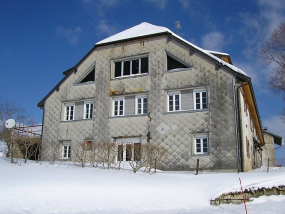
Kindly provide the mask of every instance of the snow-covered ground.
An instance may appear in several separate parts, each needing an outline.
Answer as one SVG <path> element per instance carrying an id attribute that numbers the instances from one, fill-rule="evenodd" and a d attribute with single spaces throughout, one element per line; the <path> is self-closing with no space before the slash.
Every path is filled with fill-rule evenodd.
<path id="1" fill-rule="evenodd" d="M 247 173 L 202 173 L 196 176 L 194 172 L 160 172 L 151 175 L 143 172 L 134 173 L 129 170 L 111 170 L 96 168 L 81 168 L 68 163 L 52 165 L 46 161 L 40 164 L 31 161 L 27 163 L 11 164 L 8 159 L 0 157 L 0 214 L 7 214 L 89 214 L 97 213 L 118 214 L 133 213 L 172 214 L 201 213 L 205 214 L 230 213 L 245 213 L 244 205 L 230 205 L 210 206 L 210 200 L 226 192 L 240 190 L 239 177 L 242 181 L 243 188 L 262 187 L 271 187 L 285 184 L 285 168 L 271 168 L 269 172 L 262 168 L 253 172 Z M 255 214 L 268 213 L 275 214 L 285 213 L 285 196 L 264 196 L 247 203 L 248 214 Z"/>

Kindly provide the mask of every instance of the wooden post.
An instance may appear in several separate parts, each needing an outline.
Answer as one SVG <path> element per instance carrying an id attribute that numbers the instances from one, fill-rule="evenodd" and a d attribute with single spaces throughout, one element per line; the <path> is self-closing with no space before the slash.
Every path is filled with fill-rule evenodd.
<path id="1" fill-rule="evenodd" d="M 199 159 L 197 159 L 196 171 L 196 175 L 198 175 L 199 165 Z"/>
<path id="2" fill-rule="evenodd" d="M 267 174 L 269 171 L 269 157 L 268 159 L 268 163 Z"/>
<path id="3" fill-rule="evenodd" d="M 155 174 L 156 172 L 156 166 L 157 162 L 156 161 L 156 157 L 155 160 Z"/>

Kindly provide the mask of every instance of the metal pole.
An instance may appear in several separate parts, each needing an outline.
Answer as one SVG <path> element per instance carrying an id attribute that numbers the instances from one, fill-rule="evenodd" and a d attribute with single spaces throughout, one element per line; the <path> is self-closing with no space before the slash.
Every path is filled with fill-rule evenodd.
<path id="1" fill-rule="evenodd" d="M 247 209 L 246 205 L 245 198 L 242 186 L 241 179 L 239 178 L 240 183 L 241 187 L 242 194 L 245 208 L 246 214 L 247 214 Z"/>

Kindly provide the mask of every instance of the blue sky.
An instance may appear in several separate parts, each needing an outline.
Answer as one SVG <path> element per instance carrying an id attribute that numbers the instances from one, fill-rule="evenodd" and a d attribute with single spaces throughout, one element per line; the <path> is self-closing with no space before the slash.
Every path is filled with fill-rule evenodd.
<path id="1" fill-rule="evenodd" d="M 116 33 L 144 22 L 166 27 L 175 32 L 175 21 L 181 21 L 182 29 L 177 33 L 183 38 L 205 49 L 229 53 L 235 66 L 239 67 L 252 77 L 257 102 L 263 126 L 269 127 L 268 131 L 275 133 L 285 138 L 285 125 L 280 119 L 280 113 L 285 104 L 281 96 L 272 93 L 268 88 L 268 78 L 271 74 L 271 67 L 263 64 L 258 57 L 258 49 L 280 23 L 285 21 L 285 0 L 270 1 L 266 0 L 231 0 L 221 0 L 217 1 L 211 0 L 143 0 L 139 1 L 129 0 L 60 0 L 31 0 L 27 1 L 5 0 L 0 0 L 0 70 L 1 74 L 0 83 L 0 96 L 16 102 L 33 116 L 36 123 L 41 123 L 42 117 L 42 110 L 37 107 L 37 103 L 63 78 L 62 72 L 74 66 L 93 46 L 97 42 Z M 285 149 L 278 149 L 276 155 L 285 157 Z"/>

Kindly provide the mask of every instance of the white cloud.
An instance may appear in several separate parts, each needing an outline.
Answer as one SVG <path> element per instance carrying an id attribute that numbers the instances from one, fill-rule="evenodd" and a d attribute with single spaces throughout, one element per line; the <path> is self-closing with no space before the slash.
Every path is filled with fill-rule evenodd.
<path id="1" fill-rule="evenodd" d="M 118 25 L 114 24 L 109 24 L 107 20 L 99 20 L 96 26 L 95 27 L 99 34 L 103 34 L 109 36 L 113 35 L 118 32 Z"/>
<path id="2" fill-rule="evenodd" d="M 79 41 L 78 38 L 77 34 L 81 33 L 82 31 L 82 30 L 79 26 L 77 27 L 73 30 L 69 29 L 65 29 L 64 27 L 59 26 L 58 28 L 57 26 L 56 33 L 61 36 L 62 36 L 68 40 L 71 44 L 75 46 L 78 42 Z"/>
<path id="3" fill-rule="evenodd" d="M 118 5 L 120 4 L 118 3 L 122 3 L 122 0 L 118 1 L 120 0 L 82 0 L 82 1 L 87 7 L 89 11 L 90 16 L 92 16 L 93 18 L 94 14 L 95 14 L 101 17 L 104 17 L 107 10 Z"/>
<path id="4" fill-rule="evenodd" d="M 150 3 L 162 10 L 165 9 L 166 5 L 166 0 L 145 0 L 145 1 Z"/>
<path id="5" fill-rule="evenodd" d="M 179 0 L 182 4 L 184 9 L 188 9 L 189 7 L 189 0 Z"/>
<path id="6" fill-rule="evenodd" d="M 225 42 L 225 37 L 221 32 L 217 31 L 214 31 L 209 33 L 204 36 L 203 35 L 202 42 L 202 46 L 204 49 L 216 51 L 222 51 L 224 44 L 225 46 L 226 40 Z"/>

